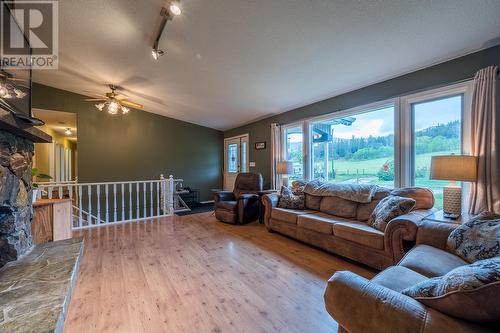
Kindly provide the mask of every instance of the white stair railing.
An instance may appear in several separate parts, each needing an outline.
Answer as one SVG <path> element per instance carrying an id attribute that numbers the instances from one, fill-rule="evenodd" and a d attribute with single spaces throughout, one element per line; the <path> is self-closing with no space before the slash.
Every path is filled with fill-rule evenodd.
<path id="1" fill-rule="evenodd" d="M 150 180 L 92 183 L 63 182 L 59 183 L 39 183 L 38 198 L 70 198 L 73 203 L 73 210 L 72 229 L 82 229 L 154 218 L 172 215 L 174 211 L 174 183 L 183 181 L 179 179 L 175 180 L 172 176 L 164 178 L 162 174 L 159 180 Z"/>

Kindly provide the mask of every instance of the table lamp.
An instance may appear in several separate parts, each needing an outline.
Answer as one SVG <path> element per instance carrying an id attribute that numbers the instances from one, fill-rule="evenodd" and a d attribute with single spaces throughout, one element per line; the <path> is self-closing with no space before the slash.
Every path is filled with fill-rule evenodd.
<path id="1" fill-rule="evenodd" d="M 289 161 L 281 161 L 277 163 L 276 173 L 282 175 L 282 182 L 283 186 L 288 186 L 288 176 L 289 174 L 293 174 L 293 163 Z"/>
<path id="2" fill-rule="evenodd" d="M 460 181 L 474 182 L 477 178 L 477 158 L 473 156 L 459 155 L 455 155 L 434 156 L 431 159 L 431 164 L 430 179 L 437 180 L 449 180 L 450 182 L 443 190 L 443 211 L 445 216 L 456 220 L 461 214 L 462 188 L 455 182 Z"/>

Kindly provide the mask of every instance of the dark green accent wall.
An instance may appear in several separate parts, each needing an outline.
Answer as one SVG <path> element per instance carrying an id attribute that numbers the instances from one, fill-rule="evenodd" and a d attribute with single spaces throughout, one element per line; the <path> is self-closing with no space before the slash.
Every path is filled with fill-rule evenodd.
<path id="1" fill-rule="evenodd" d="M 470 78 L 480 69 L 492 65 L 500 65 L 500 44 L 493 47 L 443 63 L 420 70 L 392 79 L 375 84 L 328 99 L 302 107 L 243 126 L 226 131 L 223 137 L 230 137 L 242 134 L 248 133 L 250 141 L 250 161 L 256 162 L 256 167 L 249 170 L 262 173 L 265 179 L 266 187 L 269 186 L 270 180 L 271 158 L 270 143 L 271 132 L 270 127 L 271 123 L 287 124 L 306 118 L 317 116 L 347 109 L 403 95 L 412 92 L 439 86 Z M 264 150 L 254 150 L 254 142 L 266 141 L 268 147 Z"/>
<path id="2" fill-rule="evenodd" d="M 201 200 L 211 200 L 210 189 L 222 187 L 223 132 L 143 111 L 133 110 L 125 116 L 113 116 L 95 109 L 92 103 L 83 101 L 88 97 L 43 85 L 34 83 L 32 102 L 34 108 L 77 113 L 78 141 L 78 174 L 79 182 L 93 182 L 158 179 L 161 173 L 167 177 L 170 173 L 177 178 L 183 178 L 185 186 L 201 189 Z"/>

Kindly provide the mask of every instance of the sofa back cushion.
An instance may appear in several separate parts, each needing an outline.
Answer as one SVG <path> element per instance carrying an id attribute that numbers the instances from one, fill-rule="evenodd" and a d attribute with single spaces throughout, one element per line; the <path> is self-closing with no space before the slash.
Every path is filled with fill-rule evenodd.
<path id="1" fill-rule="evenodd" d="M 357 214 L 356 219 L 359 221 L 365 222 L 369 220 L 375 208 L 381 200 L 390 195 L 390 190 L 383 187 L 379 187 L 376 192 L 371 202 L 369 203 L 359 203 L 357 209 Z"/>
<path id="2" fill-rule="evenodd" d="M 404 188 L 395 189 L 391 191 L 391 195 L 409 198 L 413 199 L 417 202 L 413 209 L 430 209 L 434 207 L 435 199 L 432 190 L 427 188 L 417 187 L 410 187 Z"/>
<path id="3" fill-rule="evenodd" d="M 403 290 L 402 293 L 415 299 L 428 306 L 448 315 L 467 320 L 483 324 L 500 322 L 500 306 L 498 306 L 500 290 L 500 257 L 478 261 L 472 264 L 459 267 L 442 276 L 426 280 Z"/>
<path id="4" fill-rule="evenodd" d="M 320 211 L 328 214 L 342 217 L 351 219 L 356 217 L 358 203 L 356 202 L 344 199 L 338 197 L 328 196 L 321 199 L 320 207 Z"/>
<path id="5" fill-rule="evenodd" d="M 461 225 L 450 233 L 447 242 L 446 249 L 450 252 L 460 257 L 468 262 L 474 262 L 478 260 L 500 256 L 500 215 L 486 212 Z"/>
<path id="6" fill-rule="evenodd" d="M 308 209 L 320 211 L 320 205 L 323 197 L 319 196 L 315 196 L 305 193 L 305 205 L 306 209 Z"/>

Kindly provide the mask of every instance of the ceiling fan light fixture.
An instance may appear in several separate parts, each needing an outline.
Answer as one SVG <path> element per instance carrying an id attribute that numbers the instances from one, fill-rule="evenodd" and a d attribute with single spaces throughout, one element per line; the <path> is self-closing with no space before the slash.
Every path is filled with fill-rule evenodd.
<path id="1" fill-rule="evenodd" d="M 170 3 L 169 8 L 170 13 L 175 16 L 178 16 L 182 14 L 182 10 L 180 6 L 180 3 L 176 1 L 174 1 Z"/>
<path id="2" fill-rule="evenodd" d="M 98 103 L 100 104 L 96 104 L 95 106 L 99 111 L 103 111 L 104 108 L 106 104 L 104 103 Z"/>
<path id="3" fill-rule="evenodd" d="M 120 106 L 119 102 L 115 101 L 116 100 L 111 100 L 108 105 L 108 106 L 107 110 L 109 114 L 117 114 Z"/>
<path id="4" fill-rule="evenodd" d="M 130 109 L 130 108 L 123 106 L 121 106 L 122 114 L 125 114 L 129 113 Z"/>
<path id="5" fill-rule="evenodd" d="M 3 85 L 1 85 L 0 88 L 0 98 L 7 98 L 6 96 L 10 95 L 9 94 L 8 89 Z"/>

